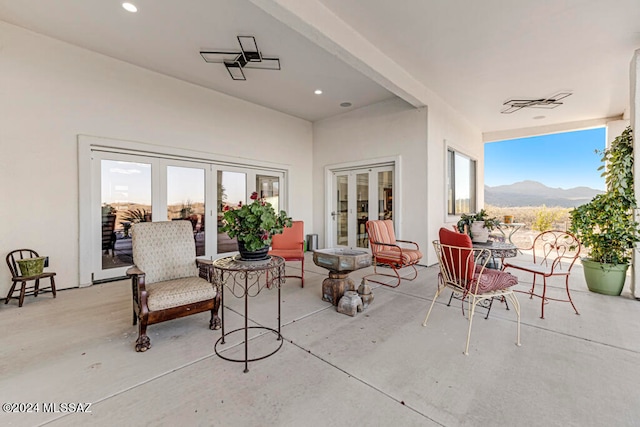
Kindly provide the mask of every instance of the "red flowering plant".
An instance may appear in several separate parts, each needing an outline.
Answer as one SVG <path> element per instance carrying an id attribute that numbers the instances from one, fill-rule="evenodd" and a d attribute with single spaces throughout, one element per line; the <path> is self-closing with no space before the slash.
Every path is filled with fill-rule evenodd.
<path id="1" fill-rule="evenodd" d="M 282 233 L 285 226 L 290 227 L 292 224 L 292 219 L 282 210 L 277 214 L 272 205 L 263 198 L 259 198 L 258 193 L 254 191 L 251 196 L 253 202 L 249 204 L 243 204 L 241 201 L 236 208 L 230 208 L 227 204 L 223 209 L 223 225 L 220 230 L 227 233 L 231 239 L 236 237 L 238 241 L 243 243 L 247 251 L 255 251 L 271 244 L 273 235 Z"/>

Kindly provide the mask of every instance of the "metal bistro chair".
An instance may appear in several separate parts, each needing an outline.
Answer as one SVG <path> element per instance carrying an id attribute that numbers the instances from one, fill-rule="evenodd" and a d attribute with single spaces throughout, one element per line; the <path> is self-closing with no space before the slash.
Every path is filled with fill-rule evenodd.
<path id="1" fill-rule="evenodd" d="M 26 276 L 21 275 L 20 269 L 17 263 L 17 260 L 40 257 L 35 250 L 27 249 L 19 249 L 11 252 L 7 255 L 6 259 L 12 278 L 12 284 L 5 301 L 6 305 L 10 299 L 19 299 L 19 307 L 23 307 L 24 298 L 27 294 L 36 297 L 44 291 L 52 293 L 54 298 L 56 297 L 56 290 L 54 276 L 57 274 L 53 272 L 44 272 L 39 274 Z M 45 287 L 40 287 L 40 279 L 46 279 L 47 277 L 50 281 L 50 285 Z M 14 298 L 13 294 L 19 291 L 19 296 Z M 30 286 L 26 285 L 31 281 L 35 282 Z M 20 289 L 16 289 L 18 283 L 21 283 Z"/>
<path id="2" fill-rule="evenodd" d="M 440 233 L 440 239 L 433 242 L 440 266 L 440 272 L 438 276 L 438 287 L 422 326 L 427 324 L 430 314 L 439 295 L 447 288 L 452 290 L 461 296 L 463 303 L 462 310 L 464 315 L 464 301 L 468 302 L 467 316 L 469 325 L 464 354 L 468 356 L 468 352 L 473 318 L 477 304 L 496 297 L 500 298 L 507 297 L 511 302 L 517 314 L 517 339 L 516 344 L 520 347 L 520 306 L 512 288 L 518 281 L 515 276 L 501 271 L 487 268 L 486 264 L 490 258 L 488 249 L 473 249 L 470 236 L 441 228 Z"/>
<path id="3" fill-rule="evenodd" d="M 274 235 L 272 238 L 271 250 L 269 251 L 269 255 L 279 256 L 285 259 L 285 261 L 301 261 L 301 276 L 287 275 L 284 277 L 301 278 L 301 287 L 304 287 L 304 221 L 293 221 L 291 227 L 285 227 L 282 234 Z"/>
<path id="4" fill-rule="evenodd" d="M 569 232 L 558 230 L 550 230 L 539 234 L 534 240 L 531 248 L 524 249 L 533 251 L 533 262 L 524 262 L 517 259 L 503 260 L 503 271 L 507 269 L 514 269 L 534 274 L 531 289 L 527 292 L 531 297 L 536 296 L 541 298 L 541 318 L 544 319 L 544 311 L 545 305 L 550 300 L 570 303 L 577 315 L 579 313 L 572 300 L 569 287 L 569 278 L 571 270 L 578 258 L 581 250 L 581 245 L 577 238 Z M 547 279 L 551 277 L 564 277 L 567 299 L 552 298 L 547 293 Z M 536 279 L 538 276 L 542 276 L 543 282 L 542 294 L 535 294 Z"/>

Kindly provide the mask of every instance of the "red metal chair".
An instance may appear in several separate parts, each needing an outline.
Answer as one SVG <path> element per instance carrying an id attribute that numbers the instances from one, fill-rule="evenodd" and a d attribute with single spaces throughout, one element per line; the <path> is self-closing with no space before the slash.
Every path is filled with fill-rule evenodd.
<path id="1" fill-rule="evenodd" d="M 470 237 L 441 227 L 439 235 L 440 239 L 433 242 L 435 250 L 439 260 L 440 272 L 438 276 L 438 287 L 422 326 L 426 325 L 436 300 L 443 291 L 448 288 L 460 296 L 463 302 L 463 315 L 464 313 L 464 301 L 468 301 L 468 308 L 467 312 L 469 325 L 464 354 L 468 355 L 473 316 L 477 305 L 495 298 L 509 298 L 517 314 L 517 345 L 520 346 L 520 306 L 512 288 L 518 281 L 517 277 L 502 271 L 486 268 L 491 252 L 487 249 L 474 249 Z"/>
<path id="2" fill-rule="evenodd" d="M 528 291 L 530 298 L 536 296 L 541 298 L 541 318 L 544 319 L 544 312 L 545 304 L 550 300 L 570 303 L 577 315 L 579 313 L 572 300 L 569 287 L 569 278 L 572 268 L 579 256 L 581 249 L 581 245 L 577 238 L 569 232 L 558 230 L 551 230 L 540 233 L 534 240 L 531 248 L 527 248 L 522 250 L 533 250 L 533 262 L 525 262 L 516 258 L 503 260 L 503 271 L 509 268 L 527 272 L 533 274 L 532 288 Z M 552 298 L 547 293 L 547 279 L 551 277 L 564 277 L 567 299 Z M 543 277 L 543 287 L 541 295 L 535 293 L 536 279 L 539 275 Z"/>
<path id="3" fill-rule="evenodd" d="M 366 228 L 373 257 L 374 275 L 393 277 L 397 279 L 397 283 L 395 285 L 371 279 L 372 275 L 366 276 L 367 280 L 373 282 L 394 288 L 400 285 L 402 279 L 413 281 L 417 276 L 417 270 L 415 266 L 421 259 L 423 255 L 420 251 L 417 243 L 410 241 L 396 239 L 392 220 L 371 220 L 366 222 Z M 414 272 L 413 277 L 401 277 L 399 271 L 406 267 L 412 267 Z M 386 265 L 393 270 L 394 275 L 378 272 L 377 267 L 378 264 Z M 408 249 L 407 246 L 413 246 Z"/>
<path id="4" fill-rule="evenodd" d="M 301 286 L 304 287 L 304 221 L 293 221 L 291 227 L 285 227 L 282 234 L 274 235 L 272 238 L 271 250 L 269 251 L 269 255 L 279 256 L 285 259 L 285 261 L 301 261 L 301 276 L 285 275 L 285 277 L 293 277 L 301 279 Z"/>

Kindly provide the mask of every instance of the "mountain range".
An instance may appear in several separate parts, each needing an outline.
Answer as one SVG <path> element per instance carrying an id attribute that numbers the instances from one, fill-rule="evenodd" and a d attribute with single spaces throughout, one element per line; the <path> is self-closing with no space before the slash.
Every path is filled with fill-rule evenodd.
<path id="1" fill-rule="evenodd" d="M 595 195 L 604 193 L 604 191 L 582 186 L 569 189 L 555 188 L 548 187 L 541 183 L 536 181 L 527 180 L 508 185 L 494 186 L 485 186 L 485 203 L 491 205 L 499 207 L 517 207 L 532 206 L 563 207 L 569 208 L 578 206 L 590 201 Z"/>

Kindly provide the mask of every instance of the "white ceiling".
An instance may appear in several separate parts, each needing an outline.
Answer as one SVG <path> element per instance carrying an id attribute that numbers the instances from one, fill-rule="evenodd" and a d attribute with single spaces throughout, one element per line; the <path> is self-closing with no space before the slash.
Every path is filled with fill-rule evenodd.
<path id="1" fill-rule="evenodd" d="M 640 0 L 629 0 L 275 0 L 131 0 L 140 9 L 135 15 L 125 11 L 118 0 L 0 0 L 0 20 L 136 65 L 312 121 L 321 119 L 397 96 L 416 106 L 442 100 L 485 133 L 620 116 L 629 106 L 629 65 L 635 49 L 640 48 Z M 264 56 L 279 56 L 283 70 L 245 70 L 247 81 L 232 81 L 223 65 L 203 62 L 199 50 L 237 49 L 236 35 L 254 35 Z M 503 102 L 513 97 L 544 98 L 564 89 L 574 92 L 556 109 L 524 109 L 511 114 L 500 114 Z M 341 102 L 352 102 L 352 108 L 339 107 Z M 319 97 L 312 92 L 319 87 L 325 92 Z"/>

